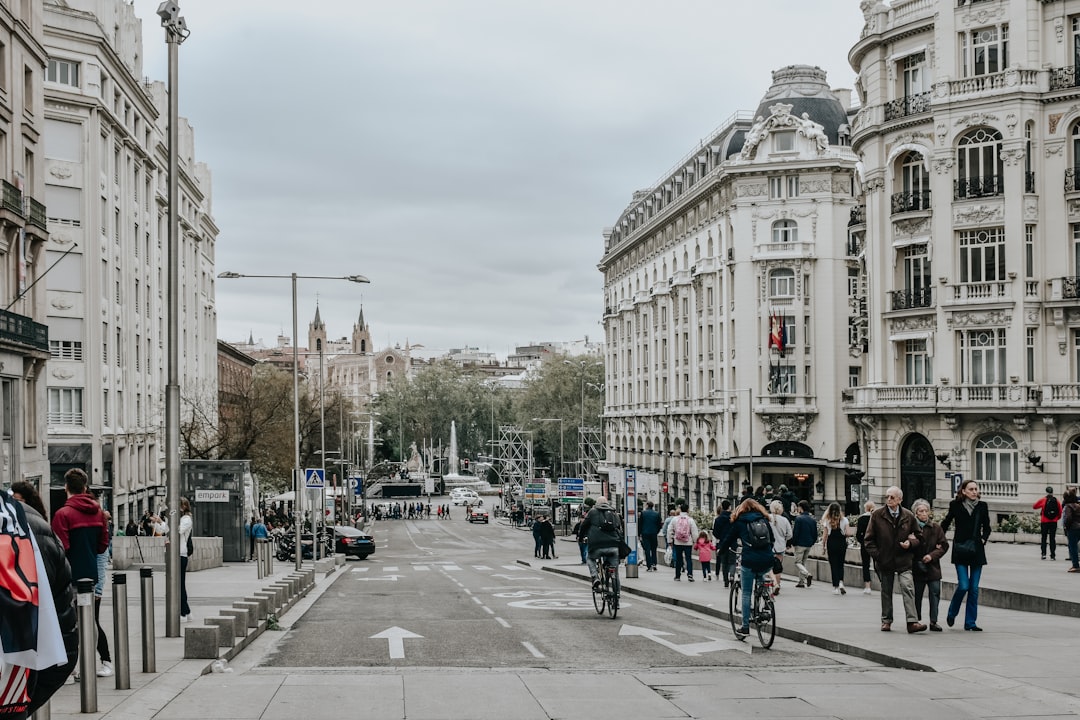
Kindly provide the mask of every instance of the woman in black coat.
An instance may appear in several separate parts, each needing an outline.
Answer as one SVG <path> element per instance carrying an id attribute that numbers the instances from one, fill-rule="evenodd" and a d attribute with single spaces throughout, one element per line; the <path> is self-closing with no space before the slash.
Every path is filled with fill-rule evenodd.
<path id="1" fill-rule="evenodd" d="M 948 513 L 940 525 L 945 532 L 952 524 L 956 525 L 953 539 L 951 560 L 957 570 L 957 587 L 951 600 L 946 620 L 949 627 L 953 626 L 961 604 L 967 595 L 964 629 L 968 631 L 981 631 L 977 624 L 979 585 L 982 567 L 987 564 L 985 546 L 991 532 L 988 505 L 980 500 L 977 482 L 969 479 L 962 483 L 955 499 L 950 502 Z M 973 550 L 968 551 L 964 544 L 973 545 Z"/>

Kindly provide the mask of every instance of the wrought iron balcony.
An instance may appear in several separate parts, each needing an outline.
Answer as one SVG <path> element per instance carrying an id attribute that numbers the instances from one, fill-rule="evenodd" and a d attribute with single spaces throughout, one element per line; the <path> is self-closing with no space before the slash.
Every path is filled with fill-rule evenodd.
<path id="1" fill-rule="evenodd" d="M 931 194 L 931 190 L 923 190 L 919 191 L 894 193 L 891 197 L 891 210 L 892 214 L 917 211 L 926 211 L 930 209 Z"/>
<path id="2" fill-rule="evenodd" d="M 898 290 L 891 292 L 891 310 L 901 310 L 932 307 L 932 290 L 928 286 L 927 288 Z"/>
<path id="3" fill-rule="evenodd" d="M 5 180 L 2 181 L 2 208 L 15 213 L 20 216 L 23 216 L 22 199 L 22 192 L 14 185 Z"/>
<path id="4" fill-rule="evenodd" d="M 954 181 L 954 199 L 976 198 L 1003 195 L 1003 176 L 992 175 L 990 176 L 964 178 Z"/>
<path id="5" fill-rule="evenodd" d="M 1080 298 L 1080 277 L 1076 276 L 1062 277 L 1062 298 L 1067 299 L 1076 299 Z"/>
<path id="6" fill-rule="evenodd" d="M 1074 167 L 1072 168 L 1067 168 L 1065 172 L 1065 181 L 1064 188 L 1066 192 L 1075 192 L 1080 191 L 1080 167 Z"/>
<path id="7" fill-rule="evenodd" d="M 884 106 L 884 118 L 886 121 L 898 119 L 921 113 L 929 112 L 930 108 L 930 99 L 931 93 L 929 91 L 904 97 L 888 102 Z"/>
<path id="8" fill-rule="evenodd" d="M 12 342 L 46 352 L 49 352 L 48 331 L 47 326 L 33 321 L 31 318 L 4 310 L 0 310 L 0 341 Z"/>
<path id="9" fill-rule="evenodd" d="M 39 228 L 42 230 L 47 230 L 47 225 L 46 206 L 32 197 L 29 197 L 29 224 Z"/>
<path id="10" fill-rule="evenodd" d="M 860 205 L 851 208 L 848 226 L 852 226 L 866 223 L 866 219 L 865 214 L 866 210 L 865 206 Z"/>
<path id="11" fill-rule="evenodd" d="M 1068 89 L 1076 87 L 1080 84 L 1076 70 L 1076 66 L 1068 66 L 1070 67 L 1051 68 L 1049 78 L 1049 91 Z"/>

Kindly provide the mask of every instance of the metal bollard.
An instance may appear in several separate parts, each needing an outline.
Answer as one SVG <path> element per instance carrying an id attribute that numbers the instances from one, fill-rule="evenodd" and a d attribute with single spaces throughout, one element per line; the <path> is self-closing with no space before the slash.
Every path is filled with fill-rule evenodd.
<path id="1" fill-rule="evenodd" d="M 30 720 L 51 720 L 51 713 L 50 702 L 47 701 L 35 711 L 33 715 L 30 716 Z"/>
<path id="2" fill-rule="evenodd" d="M 96 643 L 97 635 L 97 625 L 94 615 L 93 590 L 96 580 L 81 577 L 76 583 L 77 591 L 78 622 L 80 637 L 79 660 L 81 713 L 97 713 Z"/>
<path id="3" fill-rule="evenodd" d="M 155 622 L 154 609 L 153 570 L 149 567 L 140 568 L 141 587 L 141 626 L 143 642 L 142 647 L 142 673 L 156 673 Z"/>
<path id="4" fill-rule="evenodd" d="M 128 619 L 128 605 L 127 578 L 126 573 L 116 571 L 113 575 L 113 616 L 115 659 L 115 689 L 124 690 L 130 689 L 130 665 Z"/>
<path id="5" fill-rule="evenodd" d="M 272 576 L 274 572 L 273 563 L 275 555 L 275 547 L 273 542 L 268 539 L 264 540 L 265 550 L 265 563 L 264 576 Z"/>
<path id="6" fill-rule="evenodd" d="M 261 538 L 256 541 L 256 556 L 257 576 L 259 580 L 265 577 L 265 558 L 264 558 L 266 542 Z"/>

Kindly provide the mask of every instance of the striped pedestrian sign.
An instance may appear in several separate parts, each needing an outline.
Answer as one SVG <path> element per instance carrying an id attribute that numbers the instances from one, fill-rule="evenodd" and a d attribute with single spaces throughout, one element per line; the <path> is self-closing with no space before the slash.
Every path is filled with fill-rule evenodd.
<path id="1" fill-rule="evenodd" d="M 325 476 L 324 471 L 320 468 L 309 468 L 305 470 L 305 486 L 309 489 L 323 489 L 325 486 Z"/>

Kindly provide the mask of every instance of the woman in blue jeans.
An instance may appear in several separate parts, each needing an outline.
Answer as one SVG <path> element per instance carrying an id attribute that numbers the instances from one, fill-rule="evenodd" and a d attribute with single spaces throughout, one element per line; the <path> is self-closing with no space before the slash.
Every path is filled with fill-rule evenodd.
<path id="1" fill-rule="evenodd" d="M 979 491 L 976 481 L 968 479 L 962 483 L 955 499 L 949 503 L 948 513 L 940 525 L 945 532 L 955 523 L 955 529 L 952 545 L 952 560 L 957 572 L 957 587 L 949 606 L 946 622 L 951 628 L 963 602 L 967 597 L 964 624 L 965 631 L 982 631 L 977 623 L 979 585 L 982 567 L 987 564 L 985 546 L 991 532 L 988 504 L 979 500 Z M 968 556 L 964 557 L 962 544 L 974 539 L 975 552 Z"/>

